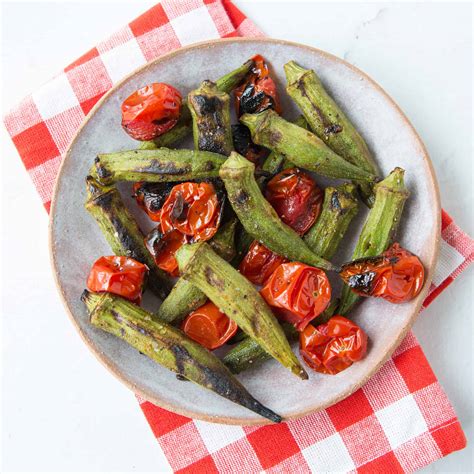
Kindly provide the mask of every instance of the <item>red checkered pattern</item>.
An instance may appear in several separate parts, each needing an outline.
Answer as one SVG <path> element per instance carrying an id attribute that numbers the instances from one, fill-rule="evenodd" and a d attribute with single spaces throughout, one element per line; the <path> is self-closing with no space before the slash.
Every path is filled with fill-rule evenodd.
<path id="1" fill-rule="evenodd" d="M 176 472 L 268 472 L 272 473 L 347 472 L 411 472 L 465 446 L 466 440 L 452 407 L 436 378 L 415 337 L 410 333 L 381 370 L 361 389 L 345 400 L 325 410 L 294 421 L 263 427 L 247 427 L 219 425 L 191 419 L 171 413 L 139 398 L 140 406 L 171 466 Z M 238 36 L 258 36 L 262 33 L 229 0 L 164 0 L 68 66 L 61 73 L 25 99 L 4 118 L 5 124 L 48 212 L 56 174 L 68 144 L 86 115 L 99 98 L 116 82 L 142 64 L 181 46 L 205 39 Z M 438 266 L 429 295 L 424 302 L 424 308 L 471 263 L 474 257 L 474 241 L 461 231 L 443 210 L 441 252 Z"/>

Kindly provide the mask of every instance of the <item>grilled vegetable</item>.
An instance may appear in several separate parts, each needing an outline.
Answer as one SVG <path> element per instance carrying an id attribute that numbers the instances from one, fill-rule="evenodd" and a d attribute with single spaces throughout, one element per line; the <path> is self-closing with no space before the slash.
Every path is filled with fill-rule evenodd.
<path id="1" fill-rule="evenodd" d="M 404 170 L 400 168 L 395 168 L 389 176 L 375 186 L 375 200 L 373 208 L 370 211 L 361 233 L 357 244 L 352 256 L 353 260 L 365 257 L 377 256 L 384 252 L 393 241 L 398 227 L 405 202 L 409 195 L 404 183 Z M 344 315 L 350 310 L 359 298 L 356 294 L 352 292 L 348 286 L 344 286 L 338 311 L 339 314 Z"/>
<path id="2" fill-rule="evenodd" d="M 144 246 L 143 235 L 134 219 L 126 208 L 118 191 L 115 186 L 103 186 L 89 175 L 86 179 L 87 189 L 87 201 L 84 208 L 95 218 L 104 236 L 115 254 L 130 257 L 148 266 L 150 272 L 148 278 L 148 287 L 162 299 L 167 295 L 171 286 L 168 276 L 157 267 L 152 257 Z"/>
<path id="3" fill-rule="evenodd" d="M 103 294 L 91 293 L 85 290 L 81 299 L 86 305 L 93 325 L 110 333 L 122 339 L 141 352 L 159 364 L 187 379 L 257 413 L 262 416 L 274 422 L 281 422 L 281 417 L 265 407 L 252 397 L 240 383 L 232 375 L 222 362 L 205 348 L 188 338 L 179 330 L 160 321 L 153 321 L 151 314 L 124 299 L 111 294 Z"/>
<path id="4" fill-rule="evenodd" d="M 282 364 L 304 380 L 308 376 L 292 352 L 284 333 L 267 305 L 251 283 L 229 264 L 215 253 L 207 243 L 198 243 L 181 247 L 176 256 L 182 276 L 203 291 L 216 306 L 230 318 L 235 321 L 242 330 L 255 340 L 270 354 Z"/>
<path id="5" fill-rule="evenodd" d="M 173 150 L 165 148 L 160 148 L 155 150 L 132 150 L 98 155 L 95 161 L 95 170 L 91 173 L 103 184 L 109 184 L 119 181 L 169 182 L 186 181 L 218 177 L 219 168 L 225 160 L 224 156 L 214 153 L 189 150 Z"/>
<path id="6" fill-rule="evenodd" d="M 329 259 L 333 257 L 350 223 L 357 213 L 358 209 L 358 203 L 356 193 L 356 186 L 350 183 L 346 183 L 337 187 L 326 187 L 325 192 L 323 205 L 321 213 L 318 219 L 308 232 L 304 235 L 303 239 L 311 250 L 318 255 L 324 256 Z"/>
<path id="7" fill-rule="evenodd" d="M 317 136 L 302 128 L 285 120 L 270 109 L 257 114 L 245 114 L 239 120 L 249 128 L 254 142 L 282 154 L 295 165 L 327 177 L 365 181 L 372 183 L 375 179 L 374 175 L 350 163 L 338 155 L 328 147 Z"/>
<path id="8" fill-rule="evenodd" d="M 188 104 L 193 120 L 193 126 L 194 146 L 196 150 L 213 152 L 228 156 L 233 149 L 233 145 L 230 118 L 230 98 L 228 94 L 218 90 L 216 84 L 209 81 L 204 81 L 199 88 L 193 91 L 188 94 Z"/>
<path id="9" fill-rule="evenodd" d="M 313 70 L 304 69 L 292 60 L 284 66 L 287 80 L 287 92 L 301 109 L 312 131 L 334 151 L 339 155 L 351 163 L 374 175 L 378 174 L 377 168 L 365 141 L 357 131 L 350 121 L 324 88 L 319 78 Z M 366 185 L 362 187 L 363 194 L 369 205 L 373 205 L 373 193 L 370 186 Z"/>
<path id="10" fill-rule="evenodd" d="M 225 185 L 229 200 L 240 221 L 247 232 L 271 250 L 291 260 L 304 262 L 310 265 L 329 270 L 334 268 L 332 264 L 312 253 L 297 233 L 281 221 L 273 208 L 264 198 L 256 182 L 254 175 L 255 166 L 237 153 L 233 152 L 221 168 L 220 175 Z"/>

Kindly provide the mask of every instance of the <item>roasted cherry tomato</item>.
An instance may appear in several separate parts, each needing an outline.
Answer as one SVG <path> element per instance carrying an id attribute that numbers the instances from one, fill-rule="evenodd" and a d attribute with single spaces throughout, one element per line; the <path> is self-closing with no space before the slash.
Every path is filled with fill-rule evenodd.
<path id="1" fill-rule="evenodd" d="M 268 182 L 265 193 L 266 198 L 283 221 L 301 235 L 302 235 L 313 225 L 320 213 L 323 199 L 323 194 L 310 175 L 296 168 L 292 168 L 283 171 L 275 176 Z"/>
<path id="2" fill-rule="evenodd" d="M 269 278 L 279 265 L 287 261 L 285 258 L 271 251 L 262 244 L 255 240 L 251 245 L 247 253 L 239 266 L 239 271 L 249 280 L 253 283 L 259 285 L 263 285 L 265 281 Z"/>
<path id="3" fill-rule="evenodd" d="M 142 291 L 145 279 L 148 273 L 148 267 L 145 265 L 129 257 L 121 256 L 104 256 L 95 261 L 92 267 L 87 280 L 87 286 L 90 291 L 99 292 L 108 292 L 113 293 L 139 304 L 141 300 Z"/>
<path id="4" fill-rule="evenodd" d="M 122 104 L 122 125 L 125 131 L 133 138 L 137 140 L 151 140 L 171 129 L 176 123 L 179 116 L 182 103 L 182 97 L 178 90 L 168 84 L 162 83 L 153 83 L 139 89 L 129 96 Z"/>
<path id="5" fill-rule="evenodd" d="M 133 185 L 134 196 L 138 204 L 147 214 L 151 220 L 159 222 L 161 208 L 169 193 L 172 187 L 172 183 L 162 183 L 138 182 Z"/>
<path id="6" fill-rule="evenodd" d="M 237 324 L 231 320 L 223 313 L 211 302 L 207 302 L 202 306 L 189 314 L 183 322 L 181 328 L 186 335 L 208 349 L 213 350 L 221 346 L 232 337 L 234 336 L 238 328 Z"/>
<path id="7" fill-rule="evenodd" d="M 325 310 L 330 301 L 331 295 L 331 287 L 328 279 L 324 271 L 298 262 L 282 263 L 273 273 L 267 281 L 261 291 L 261 295 L 270 306 L 274 308 L 275 314 L 282 320 L 293 324 L 298 331 L 303 330 L 309 322 Z"/>
<path id="8" fill-rule="evenodd" d="M 183 234 L 190 237 L 194 242 L 199 241 L 205 241 L 211 239 L 217 231 L 219 223 L 221 207 L 213 185 L 205 182 L 198 183 L 190 182 L 184 182 L 173 187 L 161 210 L 160 219 L 161 231 L 165 234 L 173 230 L 177 230 Z"/>
<path id="9" fill-rule="evenodd" d="M 300 353 L 306 363 L 317 372 L 328 374 L 337 374 L 365 356 L 367 348 L 367 336 L 361 328 L 351 321 L 340 315 L 335 315 L 328 322 L 315 327 L 311 324 L 307 325 L 304 331 L 300 333 Z"/>
<path id="10" fill-rule="evenodd" d="M 158 227 L 149 233 L 145 238 L 145 245 L 153 257 L 158 267 L 165 271 L 173 276 L 179 276 L 179 271 L 178 264 L 175 255 L 176 251 L 184 244 L 188 243 L 190 238 L 175 229 L 163 234 Z"/>
<path id="11" fill-rule="evenodd" d="M 254 163 L 257 163 L 261 159 L 265 158 L 270 152 L 265 148 L 255 144 L 251 139 L 251 135 L 249 129 L 245 125 L 241 124 L 237 124 L 232 126 L 232 130 L 233 144 L 236 151 L 243 156 Z"/>
<path id="12" fill-rule="evenodd" d="M 396 243 L 380 256 L 359 259 L 343 265 L 340 275 L 346 284 L 356 293 L 363 296 L 381 297 L 392 303 L 402 303 L 413 299 L 420 291 L 424 282 L 424 269 L 420 259 Z"/>

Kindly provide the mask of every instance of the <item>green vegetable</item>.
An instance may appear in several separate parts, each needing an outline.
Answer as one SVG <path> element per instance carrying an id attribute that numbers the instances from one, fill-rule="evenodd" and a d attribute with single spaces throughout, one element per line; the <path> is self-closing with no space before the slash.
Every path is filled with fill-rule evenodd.
<path id="1" fill-rule="evenodd" d="M 234 267 L 238 267 L 244 257 L 248 251 L 254 239 L 243 227 L 239 222 L 239 227 L 236 233 L 236 254 L 234 258 L 231 263 Z"/>
<path id="2" fill-rule="evenodd" d="M 378 255 L 384 252 L 390 245 L 393 241 L 401 218 L 405 202 L 409 195 L 404 183 L 404 170 L 400 168 L 395 168 L 389 176 L 375 186 L 375 202 L 373 207 L 370 211 L 361 233 L 357 244 L 352 256 L 352 260 L 364 257 L 369 257 Z M 349 287 L 345 285 L 342 292 L 341 301 L 338 309 L 338 313 L 344 315 L 349 312 L 359 298 L 356 294 L 351 291 Z"/>
<path id="3" fill-rule="evenodd" d="M 220 91 L 215 84 L 209 81 L 204 81 L 198 89 L 191 91 L 188 95 L 188 106 L 192 116 L 193 122 L 193 127 L 194 145 L 196 150 L 208 151 L 228 156 L 233 149 L 233 145 L 230 118 L 230 99 L 229 94 Z"/>
<path id="4" fill-rule="evenodd" d="M 104 236 L 115 254 L 130 257 L 148 266 L 149 272 L 147 283 L 151 290 L 161 298 L 165 298 L 171 287 L 171 283 L 167 274 L 158 268 L 153 258 L 145 247 L 144 237 L 135 220 L 126 208 L 120 195 L 115 186 L 103 186 L 90 176 L 86 177 L 87 192 L 87 200 L 84 207 L 96 220 Z"/>
<path id="5" fill-rule="evenodd" d="M 260 241 L 269 249 L 293 261 L 300 261 L 313 266 L 329 270 L 335 269 L 332 264 L 313 253 L 295 231 L 282 222 L 272 207 L 264 197 L 261 192 L 254 176 L 255 165 L 236 152 L 232 152 L 230 156 L 221 168 L 220 175 L 225 185 L 230 203 L 246 231 L 256 240 Z"/>
<path id="6" fill-rule="evenodd" d="M 357 213 L 359 207 L 356 194 L 356 186 L 350 183 L 346 183 L 337 187 L 325 187 L 325 194 L 321 213 L 315 224 L 311 228 L 305 235 L 303 239 L 311 250 L 316 254 L 329 259 L 333 257 L 350 223 Z"/>
<path id="7" fill-rule="evenodd" d="M 90 317 L 91 324 L 124 340 L 133 347 L 159 364 L 187 379 L 257 413 L 262 416 L 274 422 L 281 422 L 281 417 L 255 400 L 217 357 L 197 343 L 188 338 L 179 330 L 165 323 L 152 320 L 152 315 L 138 306 L 120 297 L 106 293 L 102 294 L 94 293 L 85 290 L 81 298 L 87 307 Z"/>
<path id="8" fill-rule="evenodd" d="M 141 150 L 154 150 L 158 148 L 154 142 L 152 141 L 142 141 L 140 144 L 138 149 Z"/>
<path id="9" fill-rule="evenodd" d="M 317 136 L 306 130 L 285 120 L 272 110 L 267 110 L 257 114 L 245 114 L 240 118 L 241 122 L 249 128 L 254 142 L 286 156 L 286 158 L 297 166 L 331 178 L 348 179 L 372 183 L 375 179 L 374 175 L 350 163 L 338 155 L 328 147 Z"/>
<path id="10" fill-rule="evenodd" d="M 181 275 L 204 292 L 213 303 L 230 318 L 235 321 L 242 330 L 261 345 L 269 354 L 302 379 L 307 379 L 307 374 L 292 351 L 283 331 L 266 303 L 252 284 L 228 263 L 216 254 L 207 243 L 198 243 L 183 246 L 177 251 L 176 255 Z"/>
<path id="11" fill-rule="evenodd" d="M 158 149 L 125 151 L 106 154 L 99 154 L 95 160 L 95 170 L 93 174 L 103 184 L 109 184 L 120 181 L 172 182 L 178 182 L 201 179 L 213 178 L 218 176 L 219 168 L 225 160 L 224 156 L 211 152 L 187 150 L 173 150 L 165 148 Z"/>

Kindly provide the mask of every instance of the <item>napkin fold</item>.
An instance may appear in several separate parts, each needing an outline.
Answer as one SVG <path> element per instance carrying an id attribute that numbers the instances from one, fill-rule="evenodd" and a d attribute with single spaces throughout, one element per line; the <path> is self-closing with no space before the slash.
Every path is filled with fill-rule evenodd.
<path id="1" fill-rule="evenodd" d="M 410 333 L 390 359 L 365 386 L 346 399 L 324 410 L 296 420 L 274 425 L 254 427 L 220 425 L 192 419 L 169 412 L 137 397 L 141 408 L 174 472 L 201 472 L 252 473 L 261 471 L 302 473 L 321 472 L 412 472 L 452 452 L 466 447 L 466 439 L 455 413 L 414 335 Z M 164 0 L 86 53 L 25 99 L 4 117 L 4 123 L 33 182 L 48 212 L 54 183 L 62 159 L 73 136 L 92 107 L 113 84 L 141 65 L 181 46 L 208 39 L 238 36 L 263 36 L 262 32 L 229 0 Z M 474 241 L 454 223 L 447 213 L 442 211 L 442 235 L 440 256 L 430 292 L 423 305 L 427 306 L 474 260 Z"/>

